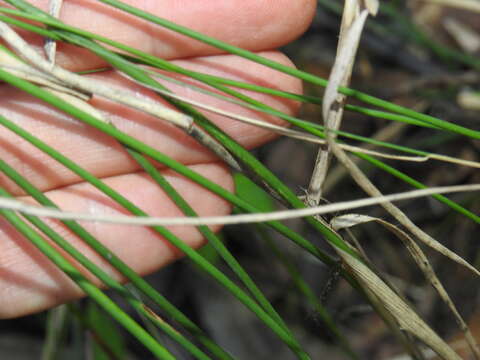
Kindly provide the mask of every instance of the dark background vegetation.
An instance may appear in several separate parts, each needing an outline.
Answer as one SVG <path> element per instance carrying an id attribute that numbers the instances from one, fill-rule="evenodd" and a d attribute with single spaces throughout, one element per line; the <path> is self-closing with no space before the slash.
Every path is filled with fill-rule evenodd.
<path id="1" fill-rule="evenodd" d="M 353 88 L 470 128 L 480 130 L 479 110 L 468 109 L 458 104 L 457 95 L 466 89 L 479 90 L 479 73 L 470 66 L 442 56 L 411 35 L 414 31 L 409 22 L 424 21 L 420 28 L 429 40 L 462 52 L 458 44 L 442 25 L 446 18 L 453 18 L 480 33 L 480 15 L 446 8 L 422 20 L 427 5 L 420 2 L 385 1 L 395 9 L 394 17 L 383 12 L 375 19 L 370 19 L 361 44 L 352 81 Z M 402 348 L 373 310 L 345 281 L 336 278 L 334 272 L 279 237 L 268 232 L 260 233 L 253 226 L 229 226 L 223 232 L 226 243 L 295 332 L 302 343 L 314 359 L 342 359 L 346 357 L 336 346 L 331 335 L 316 313 L 297 289 L 285 268 L 274 254 L 268 240 L 286 254 L 315 292 L 360 356 L 365 359 L 389 359 L 402 352 Z M 293 359 L 292 355 L 245 308 L 184 259 L 149 277 L 154 286 L 240 359 Z M 448 339 L 458 332 L 451 315 L 422 276 L 399 241 L 376 225 L 366 225 L 354 230 L 354 234 L 372 261 L 406 296 L 435 330 Z M 479 161 L 480 143 L 451 134 L 389 122 L 347 112 L 342 126 L 343 130 L 366 136 L 378 136 L 388 128 L 388 141 L 421 149 Z M 477 225 L 435 201 L 427 198 L 400 204 L 414 222 L 442 243 L 478 267 L 480 263 Z M 317 17 L 313 25 L 303 37 L 284 49 L 299 68 L 326 78 L 334 61 L 340 18 L 334 7 L 341 1 L 320 1 Z M 280 139 L 254 152 L 262 161 L 301 195 L 307 187 L 317 148 L 294 140 Z M 0 359 L 40 359 L 46 314 L 37 315 L 0 322 Z M 440 255 L 425 249 L 440 277 L 462 314 L 472 323 L 479 322 L 479 302 L 478 279 Z M 439 162 L 415 163 L 389 161 L 398 169 L 431 186 L 480 182 L 480 171 Z M 328 183 L 325 197 L 328 202 L 347 200 L 366 196 L 334 162 L 331 174 L 336 174 Z M 59 358 L 82 359 L 86 356 L 80 325 L 74 321 L 66 331 L 66 350 L 61 352 Z M 362 167 L 383 193 L 392 193 L 410 189 L 408 185 L 371 167 Z M 128 359 L 149 359 L 150 355 L 126 335 Z M 478 195 L 464 194 L 451 197 L 479 214 L 480 204 Z M 290 223 L 326 250 L 331 251 L 321 238 L 316 238 L 300 220 Z M 321 122 L 319 107 L 303 106 L 301 117 L 314 122 Z M 378 207 L 360 212 L 390 220 Z M 306 86 L 306 93 L 321 96 L 323 90 Z M 177 352 L 178 359 L 190 359 L 187 355 Z M 86 306 L 87 299 L 77 304 L 80 308 Z M 478 51 L 470 56 L 478 59 Z"/>

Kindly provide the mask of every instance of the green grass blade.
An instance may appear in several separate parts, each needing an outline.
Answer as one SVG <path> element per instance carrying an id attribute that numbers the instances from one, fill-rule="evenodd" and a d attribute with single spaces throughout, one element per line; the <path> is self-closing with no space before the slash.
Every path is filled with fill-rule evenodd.
<path id="1" fill-rule="evenodd" d="M 296 267 L 286 254 L 281 251 L 270 237 L 267 232 L 264 226 L 258 224 L 255 226 L 260 236 L 283 265 L 289 274 L 300 294 L 303 294 L 311 306 L 334 336 L 338 344 L 351 359 L 359 359 L 359 357 L 351 347 L 347 339 L 338 328 L 331 316 L 322 304 L 313 290 L 303 278 Z"/>
<path id="2" fill-rule="evenodd" d="M 247 273 L 222 242 L 208 226 L 198 226 L 197 228 L 200 232 L 215 249 L 244 284 L 258 302 L 273 319 L 288 332 L 291 334 L 290 330 L 276 311 Z M 198 216 L 191 206 L 187 203 L 158 170 L 144 157 L 133 150 L 129 150 L 130 155 L 134 158 L 151 177 L 168 195 L 182 211 L 186 216 L 193 217 Z"/>
<path id="3" fill-rule="evenodd" d="M 109 360 L 113 359 L 118 360 L 124 360 L 127 358 L 126 345 L 122 335 L 118 330 L 118 329 L 112 321 L 93 301 L 89 301 L 85 313 L 87 322 L 95 326 L 95 336 L 92 336 L 93 339 L 92 344 L 92 352 L 95 360 Z"/>

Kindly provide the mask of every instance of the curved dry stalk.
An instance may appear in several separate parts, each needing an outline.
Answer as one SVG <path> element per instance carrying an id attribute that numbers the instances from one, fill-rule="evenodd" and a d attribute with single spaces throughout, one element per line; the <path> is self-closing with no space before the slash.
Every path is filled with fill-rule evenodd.
<path id="1" fill-rule="evenodd" d="M 382 219 L 374 217 L 358 214 L 346 214 L 334 218 L 330 223 L 334 230 L 348 229 L 354 226 L 371 222 L 376 222 L 391 232 L 402 241 L 405 246 L 416 263 L 423 273 L 428 282 L 432 285 L 453 314 L 469 346 L 476 358 L 480 358 L 480 351 L 477 343 L 468 326 L 460 314 L 441 282 L 438 278 L 426 255 L 413 239 L 406 233 L 398 227 Z"/>
<path id="2" fill-rule="evenodd" d="M 415 336 L 420 339 L 445 360 L 461 360 L 461 358 L 454 352 L 450 346 L 446 343 L 387 285 L 373 272 L 362 262 L 340 249 L 336 249 L 337 253 L 341 256 L 345 263 L 358 280 L 381 301 L 381 303 L 397 321 L 400 328 Z"/>
<path id="3" fill-rule="evenodd" d="M 400 133 L 407 127 L 407 124 L 399 122 L 394 122 L 377 131 L 376 133 L 371 136 L 372 139 L 380 141 L 390 141 Z M 325 181 L 323 189 L 325 194 L 329 193 L 336 184 L 340 183 L 341 179 L 348 175 L 347 171 L 342 164 L 336 164 L 335 167 L 330 170 L 328 176 Z M 365 148 L 370 149 L 374 148 L 374 144 L 364 144 Z M 361 162 L 361 158 L 357 157 L 352 160 L 357 164 Z"/>
<path id="4" fill-rule="evenodd" d="M 343 13 L 336 59 L 330 75 L 328 84 L 326 88 L 322 106 L 322 114 L 326 131 L 331 130 L 338 130 L 341 124 L 346 96 L 338 93 L 336 89 L 340 86 L 347 86 L 353 69 L 353 62 L 358 46 L 361 33 L 370 9 L 375 12 L 374 4 L 376 0 L 368 1 L 362 6 L 369 6 L 361 11 L 360 3 L 356 0 L 345 0 L 344 12 Z M 328 170 L 331 156 L 331 152 L 328 145 L 326 150 L 320 149 L 317 156 L 310 182 L 308 190 L 307 203 L 312 206 L 318 204 L 322 196 L 322 191 Z M 331 107 L 334 102 L 337 106 Z"/>
<path id="5" fill-rule="evenodd" d="M 34 68 L 18 59 L 2 49 L 0 49 L 0 68 L 10 73 L 23 79 L 41 86 L 47 87 L 61 92 L 70 94 L 86 101 L 91 97 L 84 93 L 65 86 L 57 79 Z"/>
<path id="6" fill-rule="evenodd" d="M 226 225 L 231 224 L 256 223 L 280 220 L 285 220 L 302 217 L 319 215 L 392 202 L 397 201 L 422 197 L 434 194 L 443 194 L 455 192 L 474 191 L 480 191 L 480 184 L 475 184 L 471 185 L 463 185 L 444 187 L 434 187 L 427 189 L 415 190 L 407 192 L 342 202 L 301 209 L 224 216 L 194 217 L 138 217 L 126 215 L 106 215 L 69 212 L 50 208 L 33 205 L 29 205 L 21 201 L 12 199 L 0 198 L 0 208 L 9 209 L 36 216 L 85 221 L 92 221 L 119 224 L 125 224 L 139 226 L 156 226 L 217 225 L 221 224 Z"/>
<path id="7" fill-rule="evenodd" d="M 136 94 L 132 92 L 113 87 L 104 83 L 75 74 L 49 62 L 43 58 L 27 43 L 8 25 L 0 20 L 0 36 L 15 50 L 17 54 L 23 58 L 34 67 L 47 74 L 59 80 L 64 84 L 70 87 L 81 90 L 90 94 L 96 95 L 118 103 L 126 105 L 154 116 L 165 120 L 183 129 L 188 130 L 192 127 L 193 119 L 189 116 L 166 107 L 148 99 L 141 98 Z"/>
<path id="8" fill-rule="evenodd" d="M 429 235 L 412 222 L 398 207 L 389 202 L 385 202 L 381 205 L 406 228 L 425 244 L 465 267 L 469 269 L 477 275 L 480 276 L 480 272 L 474 267 L 459 256 L 444 246 Z M 361 188 L 368 194 L 373 197 L 379 197 L 383 195 L 379 190 L 358 167 L 345 153 L 344 151 L 337 146 L 334 140 L 327 135 L 327 139 L 331 145 L 332 151 L 336 157 L 347 169 L 350 175 Z"/>

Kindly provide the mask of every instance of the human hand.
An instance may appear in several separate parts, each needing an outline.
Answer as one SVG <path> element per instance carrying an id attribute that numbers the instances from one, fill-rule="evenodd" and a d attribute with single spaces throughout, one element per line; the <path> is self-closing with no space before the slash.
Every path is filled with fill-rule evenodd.
<path id="1" fill-rule="evenodd" d="M 138 165 L 115 140 L 84 124 L 3 83 L 0 87 L 1 104 L 0 113 L 19 124 L 101 179 L 152 216 L 182 216 L 181 212 L 140 169 Z M 291 64 L 285 56 L 272 50 L 292 40 L 306 29 L 313 15 L 316 1 L 310 0 L 191 1 L 187 4 L 172 0 L 139 2 L 130 0 L 126 2 L 157 15 L 285 64 Z M 301 92 L 301 84 L 298 80 L 232 55 L 218 55 L 218 51 L 203 44 L 169 32 L 92 0 L 65 1 L 60 18 L 67 23 L 130 45 L 163 58 L 173 59 L 176 64 L 195 70 L 224 77 L 243 80 L 297 93 Z M 82 292 L 59 270 L 11 226 L 2 220 L 0 227 L 0 317 L 15 317 L 38 311 L 81 296 Z M 65 210 L 98 214 L 121 212 L 117 204 L 52 159 L 4 128 L 0 128 L 0 156 Z M 116 127 L 186 165 L 229 190 L 233 190 L 232 180 L 226 168 L 217 162 L 215 156 L 177 129 L 148 115 L 102 99 L 93 98 L 90 103 L 105 113 Z M 151 273 L 178 257 L 179 253 L 157 234 L 146 228 L 104 224 L 86 223 L 84 227 L 141 275 Z M 200 216 L 229 214 L 229 204 L 196 184 L 167 170 L 161 171 Z M 208 113 L 209 118 L 246 148 L 258 146 L 273 138 L 272 133 Z M 101 60 L 71 45 L 59 44 L 56 61 L 58 65 L 74 71 L 96 68 L 104 65 Z M 230 111 L 278 122 L 279 120 L 169 84 L 169 88 L 192 99 L 224 108 Z M 122 277 L 92 250 L 57 221 L 47 220 L 50 225 L 82 252 L 117 278 Z M 159 97 L 110 71 L 88 76 L 123 87 L 159 101 Z M 172 231 L 192 247 L 200 247 L 204 242 L 202 236 L 193 227 L 172 227 Z M 251 93 L 253 97 L 289 114 L 294 114 L 299 105 L 283 99 Z M 1 185 L 23 200 L 29 201 L 18 187 L 1 175 Z M 27 36 L 28 42 L 41 47 L 43 39 Z M 47 0 L 33 2 L 46 11 Z"/>

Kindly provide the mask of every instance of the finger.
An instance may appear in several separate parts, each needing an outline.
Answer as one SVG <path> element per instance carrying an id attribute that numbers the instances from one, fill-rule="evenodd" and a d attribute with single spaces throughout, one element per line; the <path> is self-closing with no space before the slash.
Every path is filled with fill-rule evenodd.
<path id="1" fill-rule="evenodd" d="M 0 318 L 14 317 L 36 312 L 81 296 L 81 291 L 39 251 L 5 221 L 1 220 L 0 233 Z M 180 252 L 153 230 L 141 227 L 85 222 L 84 227 L 114 253 L 141 275 L 150 273 L 167 264 L 180 256 Z M 140 173 L 109 178 L 104 181 L 152 216 L 182 216 L 181 212 L 159 188 L 148 177 Z M 47 193 L 48 197 L 65 210 L 95 214 L 127 214 L 116 203 L 87 184 L 83 183 Z M 230 213 L 230 205 L 201 187 L 184 178 L 165 171 L 166 178 L 198 213 L 203 216 L 224 215 Z M 49 224 L 63 236 L 66 240 L 117 279 L 123 278 L 90 248 L 57 221 L 47 220 Z M 228 190 L 232 190 L 232 181 L 227 171 L 219 165 L 195 165 L 192 168 Z M 195 249 L 204 243 L 203 236 L 193 227 L 171 227 L 172 232 Z"/>
<path id="2" fill-rule="evenodd" d="M 14 91 L 9 87 L 0 87 L 2 99 L 1 114 L 14 121 L 28 131 L 34 134 L 94 174 L 98 177 L 109 177 L 138 170 L 138 166 L 115 140 L 92 128 L 68 117 L 25 94 Z M 180 130 L 160 120 L 131 109 L 100 99 L 96 99 L 91 103 L 100 110 L 105 112 L 106 116 L 117 128 L 155 148 L 161 152 L 185 164 L 192 164 L 216 161 L 215 156 L 194 141 Z M 79 182 L 79 178 L 47 155 L 42 153 L 31 145 L 20 139 L 4 128 L 0 128 L 0 156 L 43 191 Z M 301 83 L 297 80 L 262 66 L 249 63 L 237 57 L 228 55 L 201 58 L 175 62 L 186 67 L 216 75 L 242 80 L 297 93 L 301 93 Z M 212 121 L 243 145 L 250 148 L 260 145 L 274 136 L 270 132 L 216 115 L 205 113 Z M 168 84 L 168 86 L 189 98 L 219 107 L 240 114 L 274 122 L 279 120 L 268 115 L 262 114 L 180 87 Z M 109 81 L 112 85 L 125 87 L 144 96 L 161 99 L 150 90 L 142 90 L 139 86 L 120 76 L 102 74 L 93 76 L 98 80 Z M 294 114 L 299 106 L 296 102 L 265 95 L 248 93 L 254 98 L 289 114 Z M 287 64 L 289 60 L 279 53 L 264 53 L 268 57 Z M 18 189 L 5 179 L 0 178 L 1 183 L 16 194 L 21 194 Z"/>
<path id="3" fill-rule="evenodd" d="M 178 1 L 174 0 L 154 1 L 141 1 L 129 0 L 124 2 L 176 23 L 221 40 L 254 51 L 269 50 L 285 44 L 297 37 L 307 28 L 314 14 L 316 1 L 312 0 L 291 0 L 193 1 Z M 182 36 L 93 0 L 72 0 L 64 3 L 60 17 L 66 23 L 107 37 L 138 48 L 163 58 L 169 59 L 220 53 L 219 51 L 198 41 Z M 59 44 L 58 49 L 57 61 L 60 65 L 77 70 L 103 66 L 103 62 L 86 51 L 64 44 Z M 41 38 L 30 36 L 28 40 L 40 48 L 43 44 Z M 44 10 L 48 9 L 47 0 L 31 2 Z"/>

